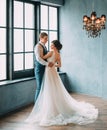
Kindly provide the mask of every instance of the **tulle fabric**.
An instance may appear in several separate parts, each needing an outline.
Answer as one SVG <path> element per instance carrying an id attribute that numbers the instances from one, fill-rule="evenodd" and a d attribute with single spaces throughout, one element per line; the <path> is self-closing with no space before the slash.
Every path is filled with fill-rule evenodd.
<path id="1" fill-rule="evenodd" d="M 96 109 L 94 105 L 84 102 L 79 102 L 72 98 L 66 90 L 54 66 L 51 68 L 47 66 L 45 70 L 45 72 L 42 84 L 42 88 L 40 92 L 39 96 L 35 104 L 31 113 L 27 119 L 26 122 L 29 123 L 36 123 L 40 125 L 41 126 L 61 125 L 67 125 L 65 124 L 71 123 L 83 125 L 88 124 L 93 122 L 97 119 L 98 115 L 98 109 Z M 52 57 L 47 60 L 52 61 L 54 62 L 55 58 L 54 54 Z"/>

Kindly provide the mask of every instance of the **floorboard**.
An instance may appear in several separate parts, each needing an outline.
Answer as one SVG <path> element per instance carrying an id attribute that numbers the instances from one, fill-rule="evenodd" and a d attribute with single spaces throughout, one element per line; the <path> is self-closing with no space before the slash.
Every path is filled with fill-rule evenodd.
<path id="1" fill-rule="evenodd" d="M 33 104 L 16 112 L 14 112 L 0 119 L 0 130 L 107 130 L 107 100 L 102 99 L 98 97 L 89 96 L 87 95 L 79 94 L 73 93 L 75 94 L 71 94 L 76 100 L 80 101 L 85 100 L 87 102 L 91 103 L 96 106 L 99 110 L 99 115 L 97 120 L 93 123 L 86 125 L 83 126 L 71 124 L 64 126 L 56 126 L 46 127 L 42 127 L 35 125 L 30 125 L 22 123 L 27 117 L 31 111 L 33 106 Z"/>

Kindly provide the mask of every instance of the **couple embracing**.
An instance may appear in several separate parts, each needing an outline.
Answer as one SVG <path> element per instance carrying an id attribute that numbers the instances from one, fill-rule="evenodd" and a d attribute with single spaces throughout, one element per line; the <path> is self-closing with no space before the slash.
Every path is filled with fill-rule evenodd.
<path id="1" fill-rule="evenodd" d="M 97 119 L 98 115 L 98 109 L 95 108 L 95 106 L 89 103 L 84 102 L 86 101 L 79 102 L 72 97 L 67 91 L 64 86 L 57 71 L 56 67 L 61 67 L 61 59 L 59 51 L 61 50 L 62 46 L 62 44 L 57 40 L 53 40 L 50 47 L 51 49 L 48 53 L 45 45 L 48 39 L 48 35 L 44 32 L 43 31 L 40 35 L 40 39 L 39 43 L 35 46 L 35 53 L 36 59 L 35 74 L 37 86 L 36 90 L 35 99 L 35 103 L 31 113 L 30 114 L 26 120 L 28 123 L 35 124 L 35 123 L 41 126 L 61 125 L 66 125 L 70 123 L 78 124 L 83 125 L 87 124 L 92 123 Z"/>

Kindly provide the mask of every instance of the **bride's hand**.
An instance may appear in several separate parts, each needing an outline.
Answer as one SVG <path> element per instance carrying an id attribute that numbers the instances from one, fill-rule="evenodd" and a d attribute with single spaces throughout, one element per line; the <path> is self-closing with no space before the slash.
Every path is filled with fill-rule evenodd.
<path id="1" fill-rule="evenodd" d="M 51 67 L 55 64 L 53 62 L 49 62 L 48 66 Z"/>

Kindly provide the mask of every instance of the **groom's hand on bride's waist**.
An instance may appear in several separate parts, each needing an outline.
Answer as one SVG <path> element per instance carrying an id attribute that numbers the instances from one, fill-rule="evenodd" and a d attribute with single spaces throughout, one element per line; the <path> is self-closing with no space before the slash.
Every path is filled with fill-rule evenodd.
<path id="1" fill-rule="evenodd" d="M 53 62 L 49 62 L 48 65 L 50 67 L 51 67 L 55 64 Z"/>

